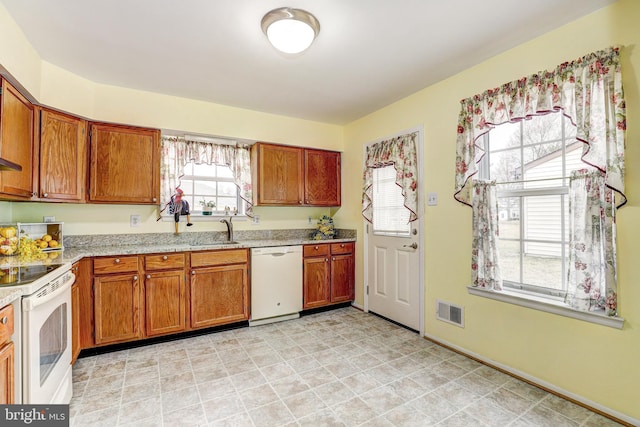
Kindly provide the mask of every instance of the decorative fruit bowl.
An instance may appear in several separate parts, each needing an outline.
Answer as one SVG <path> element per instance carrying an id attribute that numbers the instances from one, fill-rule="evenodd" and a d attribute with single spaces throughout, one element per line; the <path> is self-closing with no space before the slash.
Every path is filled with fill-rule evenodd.
<path id="1" fill-rule="evenodd" d="M 11 256 L 18 255 L 19 239 L 17 235 L 17 230 L 15 226 L 5 226 L 0 228 L 0 255 L 5 256 Z"/>

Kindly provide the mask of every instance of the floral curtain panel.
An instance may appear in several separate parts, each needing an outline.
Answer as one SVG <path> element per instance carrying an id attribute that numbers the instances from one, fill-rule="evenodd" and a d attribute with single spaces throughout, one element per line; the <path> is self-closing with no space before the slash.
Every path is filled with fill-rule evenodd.
<path id="1" fill-rule="evenodd" d="M 615 217 L 615 209 L 613 205 L 613 191 L 607 186 L 605 174 L 600 171 L 582 169 L 572 173 L 569 186 L 571 235 L 571 241 L 569 252 L 568 292 L 565 300 L 573 308 L 584 311 L 596 311 L 603 310 L 609 316 L 617 316 Z"/>
<path id="2" fill-rule="evenodd" d="M 502 281 L 499 263 L 498 238 L 499 234 L 498 223 L 498 207 L 495 181 L 483 181 L 473 180 L 473 188 L 474 192 L 472 206 L 473 211 L 472 238 L 472 286 L 495 290 L 502 290 Z"/>
<path id="3" fill-rule="evenodd" d="M 251 216 L 252 196 L 250 154 L 249 147 L 245 145 L 231 145 L 189 140 L 182 137 L 162 137 L 161 188 L 161 202 L 164 210 L 169 203 L 173 194 L 180 184 L 180 179 L 184 174 L 184 167 L 188 162 L 193 161 L 197 164 L 224 165 L 229 166 L 233 174 L 234 183 L 240 189 L 240 197 L 246 202 L 246 214 Z"/>
<path id="4" fill-rule="evenodd" d="M 619 53 L 619 48 L 615 47 L 592 53 L 573 61 L 561 64 L 553 70 L 543 71 L 503 85 L 462 101 L 458 124 L 455 182 L 455 199 L 470 206 L 470 178 L 478 172 L 477 164 L 485 153 L 482 136 L 496 125 L 550 112 L 559 109 L 577 126 L 577 139 L 584 143 L 582 157 L 584 162 L 604 172 L 606 185 L 621 195 L 618 208 L 626 203 L 624 192 L 624 149 L 626 118 Z"/>
<path id="5" fill-rule="evenodd" d="M 404 198 L 404 205 L 410 212 L 409 223 L 418 219 L 417 212 L 417 153 L 415 140 L 418 133 L 414 132 L 377 143 L 367 147 L 365 166 L 363 177 L 362 214 L 367 221 L 372 223 L 373 208 L 372 203 L 373 169 L 393 165 L 396 171 L 396 184 L 401 187 Z"/>

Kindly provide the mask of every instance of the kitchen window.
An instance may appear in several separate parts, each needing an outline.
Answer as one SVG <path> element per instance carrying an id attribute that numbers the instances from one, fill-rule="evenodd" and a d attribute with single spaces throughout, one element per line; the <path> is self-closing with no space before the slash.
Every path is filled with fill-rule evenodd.
<path id="1" fill-rule="evenodd" d="M 161 214 L 167 216 L 172 216 L 178 205 L 177 200 L 181 198 L 183 213 L 188 202 L 188 211 L 198 217 L 205 218 L 210 215 L 244 215 L 251 216 L 252 184 L 249 146 L 235 141 L 218 138 L 167 136 L 163 136 L 161 147 Z"/>
<path id="2" fill-rule="evenodd" d="M 590 167 L 581 161 L 582 143 L 576 140 L 576 127 L 559 111 L 512 123 L 507 123 L 497 126 L 484 136 L 487 151 L 479 166 L 481 179 L 495 180 L 497 185 L 499 234 L 498 247 L 504 288 L 563 299 L 567 289 L 568 248 L 570 236 L 569 229 L 568 181 L 572 171 Z"/>
<path id="3" fill-rule="evenodd" d="M 232 214 L 245 215 L 245 204 L 239 193 L 238 188 L 234 182 L 231 169 L 225 165 L 219 165 L 197 164 L 192 161 L 184 167 L 184 173 L 180 181 L 180 187 L 184 192 L 182 199 L 189 203 L 192 214 L 202 214 L 206 206 L 212 207 L 212 215 L 227 215 Z"/>

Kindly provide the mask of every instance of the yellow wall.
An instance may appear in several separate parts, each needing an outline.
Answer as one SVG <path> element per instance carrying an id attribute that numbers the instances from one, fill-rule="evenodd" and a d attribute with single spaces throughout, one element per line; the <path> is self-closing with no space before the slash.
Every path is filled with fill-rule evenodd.
<path id="1" fill-rule="evenodd" d="M 345 199 L 351 200 L 337 215 L 338 220 L 362 230 L 359 208 L 354 202 L 358 197 L 361 178 L 362 146 L 381 137 L 418 125 L 424 125 L 424 192 L 438 192 L 439 206 L 427 206 L 423 233 L 425 280 L 425 314 L 426 334 L 453 344 L 548 382 L 613 410 L 640 420 L 640 371 L 638 367 L 640 352 L 640 289 L 638 285 L 640 245 L 640 139 L 640 96 L 638 88 L 640 77 L 640 33 L 637 22 L 640 18 L 640 1 L 622 0 L 615 4 L 519 46 L 352 123 L 345 127 L 345 161 L 351 165 L 344 177 Z M 469 295 L 466 288 L 470 281 L 471 210 L 453 200 L 456 127 L 460 100 L 540 70 L 551 69 L 560 63 L 617 44 L 622 46 L 623 74 L 628 119 L 626 192 L 630 203 L 618 212 L 618 246 L 620 314 L 626 319 L 624 329 L 619 330 Z M 465 307 L 465 329 L 435 321 L 435 299 L 444 299 Z M 360 277 L 357 301 L 363 303 L 362 281 Z M 363 260 L 358 257 L 357 270 L 362 274 Z M 357 246 L 357 253 L 363 254 L 362 239 Z"/>
<path id="2" fill-rule="evenodd" d="M 339 126 L 254 111 L 194 100 L 95 83 L 41 59 L 1 4 L 0 7 L 0 63 L 13 78 L 14 83 L 19 83 L 31 97 L 40 103 L 94 120 L 153 127 L 168 130 L 250 140 L 255 140 L 341 151 L 343 147 L 343 128 Z M 169 222 L 156 222 L 157 207 L 133 205 L 118 206 L 38 203 L 2 203 L 0 217 L 3 221 L 40 222 L 45 214 L 55 216 L 56 220 L 65 222 L 65 232 L 70 235 L 82 234 L 172 232 L 174 225 Z M 258 207 L 253 210 L 261 219 L 259 226 L 246 221 L 237 221 L 236 230 L 300 228 L 314 228 L 317 218 L 331 212 L 328 208 L 292 208 Z M 224 231 L 224 225 L 216 221 L 198 222 L 187 230 L 183 223 L 182 229 L 186 231 Z M 131 229 L 129 222 L 130 214 L 140 214 L 142 220 L 139 227 Z M 309 225 L 308 216 L 313 217 L 313 224 Z"/>

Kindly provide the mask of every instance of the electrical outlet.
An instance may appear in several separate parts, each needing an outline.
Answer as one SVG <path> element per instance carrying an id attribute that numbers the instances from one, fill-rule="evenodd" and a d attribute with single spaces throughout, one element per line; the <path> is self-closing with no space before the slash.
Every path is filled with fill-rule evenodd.
<path id="1" fill-rule="evenodd" d="M 254 215 L 251 219 L 252 224 L 260 224 L 260 216 L 258 215 Z"/>
<path id="2" fill-rule="evenodd" d="M 430 206 L 436 206 L 438 203 L 438 197 L 437 193 L 433 192 L 429 192 L 431 193 L 427 193 L 427 205 Z"/>
<path id="3" fill-rule="evenodd" d="M 46 223 L 50 223 L 55 222 L 55 216 L 43 216 L 43 222 Z"/>
<path id="4" fill-rule="evenodd" d="M 134 214 L 130 216 L 130 226 L 133 227 L 137 227 L 140 225 L 141 219 L 140 215 L 136 214 Z"/>
<path id="5" fill-rule="evenodd" d="M 308 224 L 311 225 L 313 224 L 313 220 L 311 216 L 308 216 Z"/>

